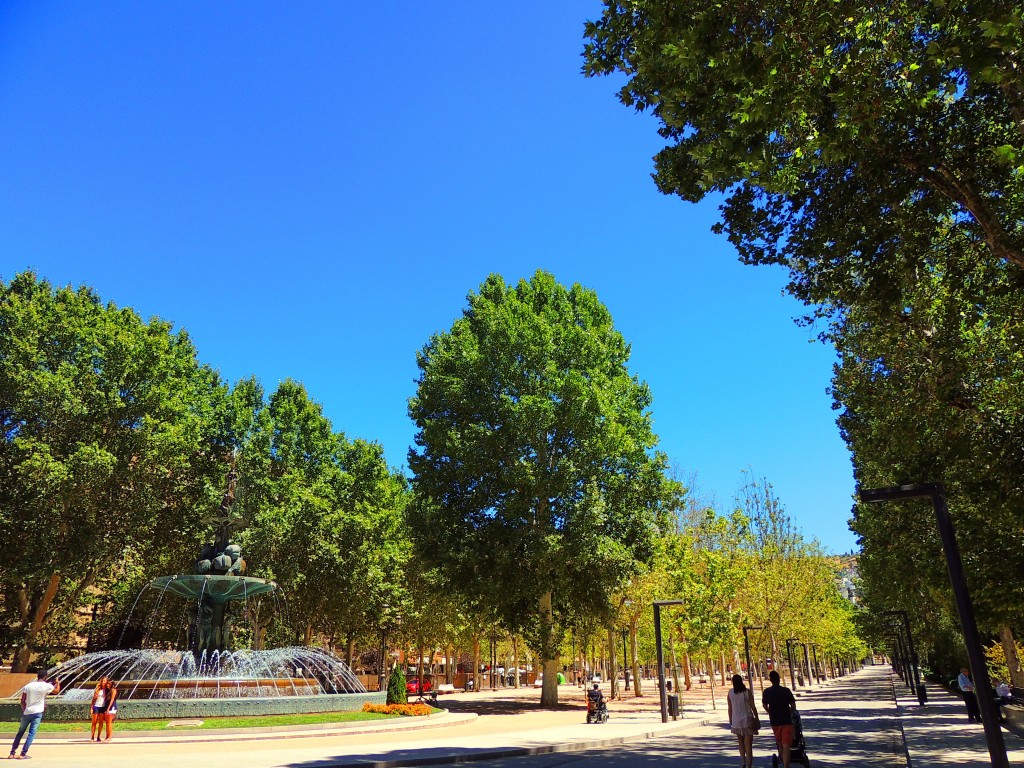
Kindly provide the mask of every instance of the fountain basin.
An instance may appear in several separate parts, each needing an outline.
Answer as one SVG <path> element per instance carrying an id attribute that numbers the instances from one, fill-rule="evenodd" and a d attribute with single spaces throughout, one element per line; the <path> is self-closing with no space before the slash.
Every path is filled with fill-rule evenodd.
<path id="1" fill-rule="evenodd" d="M 79 656 L 56 667 L 49 675 L 61 680 L 62 692 L 48 701 L 47 718 L 57 720 L 87 720 L 94 689 L 102 677 L 109 677 L 118 687 L 118 717 L 125 719 L 151 719 L 245 715 L 300 714 L 360 710 L 364 703 L 385 703 L 387 691 L 369 693 L 342 660 L 323 650 L 304 646 L 260 651 L 241 650 L 204 654 L 197 660 L 191 652 L 154 649 L 103 651 Z M 0 702 L 0 721 L 19 720 L 21 711 L 16 698 Z"/>
<path id="2" fill-rule="evenodd" d="M 117 719 L 132 720 L 202 718 L 236 716 L 281 715 L 324 713 L 361 710 L 365 703 L 386 704 L 386 691 L 369 693 L 240 698 L 182 699 L 136 699 L 119 702 Z M 67 700 L 59 696 L 48 702 L 46 710 L 46 720 L 56 722 L 90 722 L 90 700 Z M 0 701 L 0 722 L 17 722 L 22 715 L 18 700 Z"/>
<path id="3" fill-rule="evenodd" d="M 250 597 L 275 591 L 279 588 L 275 582 L 259 578 L 245 576 L 231 575 L 180 574 L 155 578 L 149 583 L 149 587 L 160 591 L 164 591 L 193 601 L 203 598 L 214 604 L 222 604 L 232 601 L 244 600 Z"/>

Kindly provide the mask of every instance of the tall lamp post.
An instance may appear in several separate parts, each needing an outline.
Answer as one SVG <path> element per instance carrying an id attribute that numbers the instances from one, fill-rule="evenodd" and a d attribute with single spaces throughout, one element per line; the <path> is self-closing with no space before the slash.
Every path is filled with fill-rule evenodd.
<path id="1" fill-rule="evenodd" d="M 667 694 L 666 687 L 664 663 L 664 653 L 662 645 L 661 616 L 660 610 L 662 606 L 678 605 L 683 604 L 683 600 L 665 600 L 663 601 L 654 601 L 653 605 L 655 637 L 658 669 L 661 717 L 663 724 L 668 722 Z"/>
<path id="2" fill-rule="evenodd" d="M 752 676 L 752 669 L 749 638 L 748 633 L 751 630 L 762 630 L 764 626 L 750 626 L 744 625 L 742 629 L 744 638 L 745 658 L 746 656 L 748 684 L 753 691 Z"/>
<path id="3" fill-rule="evenodd" d="M 983 719 L 986 740 L 993 768 L 1008 768 L 1009 764 L 1002 732 L 998 721 L 999 715 L 989 677 L 983 648 L 974 615 L 973 606 L 968 589 L 961 556 L 947 504 L 944 485 L 940 483 L 923 484 L 860 490 L 860 500 L 866 503 L 878 503 L 888 501 L 916 499 L 931 499 L 941 540 L 970 664 L 975 677 L 976 692 Z"/>

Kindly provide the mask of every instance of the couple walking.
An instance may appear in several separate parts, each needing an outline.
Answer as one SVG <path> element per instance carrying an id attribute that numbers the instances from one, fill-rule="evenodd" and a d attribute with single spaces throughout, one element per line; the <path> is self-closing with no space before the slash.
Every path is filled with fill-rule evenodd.
<path id="1" fill-rule="evenodd" d="M 762 705 L 769 715 L 769 719 L 776 741 L 783 768 L 789 768 L 791 746 L 794 739 L 793 713 L 796 707 L 794 697 L 790 689 L 781 686 L 779 673 L 773 669 L 769 675 L 771 686 L 763 691 Z M 743 678 L 737 674 L 732 677 L 733 689 L 728 694 L 728 708 L 731 730 L 737 737 L 743 768 L 751 768 L 753 761 L 753 738 L 760 728 L 760 720 L 752 693 L 743 683 Z"/>

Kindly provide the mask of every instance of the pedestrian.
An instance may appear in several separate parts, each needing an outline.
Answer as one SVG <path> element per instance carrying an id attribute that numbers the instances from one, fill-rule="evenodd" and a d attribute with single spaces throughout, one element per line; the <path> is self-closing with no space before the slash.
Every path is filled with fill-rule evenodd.
<path id="1" fill-rule="evenodd" d="M 790 753 L 795 733 L 793 721 L 793 713 L 796 708 L 795 699 L 790 689 L 780 685 L 780 674 L 774 669 L 769 673 L 770 687 L 764 690 L 762 698 L 763 708 L 767 711 L 782 763 L 783 768 L 790 768 Z"/>
<path id="2" fill-rule="evenodd" d="M 110 682 L 108 677 L 103 676 L 96 686 L 93 693 L 91 703 L 91 718 L 90 741 L 99 741 L 103 726 L 105 714 L 107 709 L 107 691 Z"/>
<path id="3" fill-rule="evenodd" d="M 60 681 L 55 679 L 52 684 L 47 681 L 45 670 L 40 670 L 37 675 L 37 680 L 26 685 L 21 690 L 20 700 L 22 712 L 19 728 L 11 748 L 9 758 L 27 759 L 29 749 L 34 739 L 35 734 L 42 719 L 45 708 L 45 701 L 47 694 L 60 692 Z M 27 729 L 27 736 L 19 757 L 16 753 L 19 745 Z"/>
<path id="4" fill-rule="evenodd" d="M 958 685 L 964 698 L 966 708 L 969 722 L 982 722 L 980 711 L 977 699 L 975 685 L 971 679 L 969 669 L 965 666 L 961 671 L 958 677 Z"/>
<path id="5" fill-rule="evenodd" d="M 731 729 L 737 738 L 743 768 L 752 768 L 753 762 L 752 744 L 754 735 L 759 731 L 760 723 L 752 693 L 743 683 L 743 678 L 738 674 L 732 676 L 733 690 L 728 692 L 727 699 L 729 718 Z"/>

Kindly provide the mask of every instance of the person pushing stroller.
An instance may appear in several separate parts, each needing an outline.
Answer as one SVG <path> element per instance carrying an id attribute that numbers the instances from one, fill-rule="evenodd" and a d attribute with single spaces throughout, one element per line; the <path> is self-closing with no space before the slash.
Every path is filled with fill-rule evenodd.
<path id="1" fill-rule="evenodd" d="M 762 700 L 763 708 L 768 712 L 770 724 L 774 734 L 783 768 L 790 768 L 791 750 L 795 735 L 794 716 L 796 709 L 795 697 L 790 689 L 780 685 L 780 676 L 777 670 L 772 670 L 769 674 L 771 686 L 764 690 Z"/>

